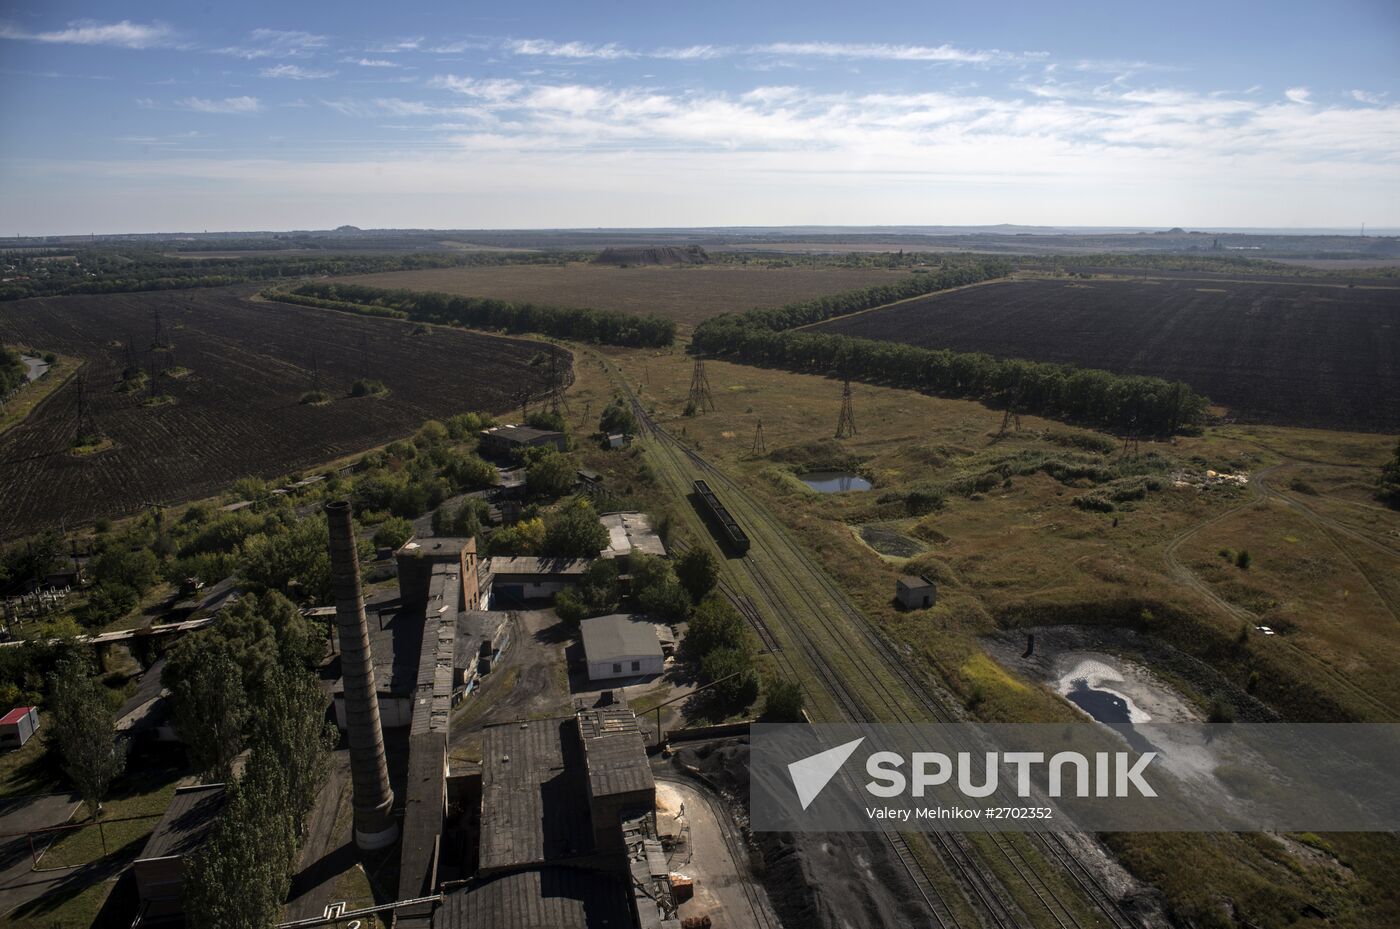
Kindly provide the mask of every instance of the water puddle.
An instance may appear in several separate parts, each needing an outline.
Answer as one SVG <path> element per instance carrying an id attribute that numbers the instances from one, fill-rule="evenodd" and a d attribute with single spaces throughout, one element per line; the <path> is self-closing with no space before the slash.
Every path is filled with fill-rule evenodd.
<path id="1" fill-rule="evenodd" d="M 799 476 L 800 480 L 810 488 L 821 493 L 861 492 L 870 490 L 873 486 L 870 481 L 856 474 L 832 471 L 833 472 L 814 472 Z"/>
<path id="2" fill-rule="evenodd" d="M 1114 689 L 1111 684 L 1124 684 L 1124 677 L 1110 665 L 1096 659 L 1087 659 L 1082 661 L 1058 681 L 1059 692 L 1095 720 L 1108 724 L 1139 724 L 1151 721 L 1152 716 L 1137 706 L 1130 697 Z"/>

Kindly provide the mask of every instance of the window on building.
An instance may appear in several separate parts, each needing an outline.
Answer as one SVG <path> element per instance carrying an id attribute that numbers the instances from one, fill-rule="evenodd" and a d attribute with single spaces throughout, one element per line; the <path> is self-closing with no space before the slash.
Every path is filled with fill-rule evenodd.
<path id="1" fill-rule="evenodd" d="M 622 673 L 622 665 L 619 663 L 613 663 L 612 669 L 614 673 Z"/>
<path id="2" fill-rule="evenodd" d="M 631 670 L 635 672 L 640 671 L 640 666 L 641 666 L 639 661 L 632 661 L 631 664 Z"/>

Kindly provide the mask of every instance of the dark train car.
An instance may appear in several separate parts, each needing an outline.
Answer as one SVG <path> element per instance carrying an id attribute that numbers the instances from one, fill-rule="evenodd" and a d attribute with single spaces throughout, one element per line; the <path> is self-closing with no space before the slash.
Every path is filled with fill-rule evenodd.
<path id="1" fill-rule="evenodd" d="M 743 556 L 750 549 L 750 539 L 704 480 L 697 480 L 693 483 L 696 503 L 716 534 L 722 545 L 732 554 Z"/>

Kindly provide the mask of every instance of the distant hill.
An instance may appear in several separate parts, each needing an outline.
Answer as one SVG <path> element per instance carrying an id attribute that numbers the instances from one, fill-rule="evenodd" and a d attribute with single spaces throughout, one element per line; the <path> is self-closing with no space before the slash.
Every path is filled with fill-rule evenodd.
<path id="1" fill-rule="evenodd" d="M 595 264 L 622 266 L 644 265 L 644 266 L 690 264 L 701 264 L 707 261 L 708 257 L 704 249 L 698 246 L 681 247 L 669 246 L 656 246 L 652 247 L 607 247 L 594 260 Z"/>

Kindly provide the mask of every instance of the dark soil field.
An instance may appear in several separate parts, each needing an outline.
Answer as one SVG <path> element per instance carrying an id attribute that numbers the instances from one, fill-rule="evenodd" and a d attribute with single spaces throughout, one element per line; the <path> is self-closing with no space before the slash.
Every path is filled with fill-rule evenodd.
<path id="1" fill-rule="evenodd" d="M 1143 280 L 1019 280 L 968 288 L 829 321 L 812 327 L 813 331 L 1052 362 L 1062 362 L 1184 381 L 1227 409 L 1234 420 L 1360 431 L 1400 432 L 1400 286 L 1369 287 L 1161 277 Z"/>
<path id="2" fill-rule="evenodd" d="M 452 268 L 346 276 L 343 280 L 369 286 L 438 292 L 562 306 L 607 309 L 639 314 L 653 313 L 676 321 L 683 332 L 706 319 L 727 311 L 740 312 L 760 306 L 777 306 L 828 294 L 862 288 L 907 277 L 909 273 L 871 268 L 752 268 L 677 266 L 615 267 L 591 264 L 513 265 Z"/>
<path id="3" fill-rule="evenodd" d="M 244 475 L 274 476 L 326 462 L 413 433 L 424 420 L 470 410 L 501 411 L 511 406 L 522 383 L 542 387 L 547 368 L 528 364 L 542 349 L 538 344 L 442 328 L 416 336 L 413 324 L 249 300 L 247 288 L 143 294 L 63 297 L 0 303 L 0 341 L 31 345 L 86 359 L 81 373 L 0 439 L 0 539 L 48 527 L 131 513 L 150 500 L 164 504 L 210 495 Z M 79 426 L 79 380 L 90 425 L 110 439 L 110 447 L 79 456 L 69 448 Z M 129 340 L 142 369 L 175 365 L 132 392 L 119 390 Z M 347 396 L 353 380 L 364 376 L 384 382 L 390 392 L 383 398 Z M 153 352 L 156 308 L 171 352 Z M 332 399 L 323 405 L 299 402 L 317 383 Z"/>

